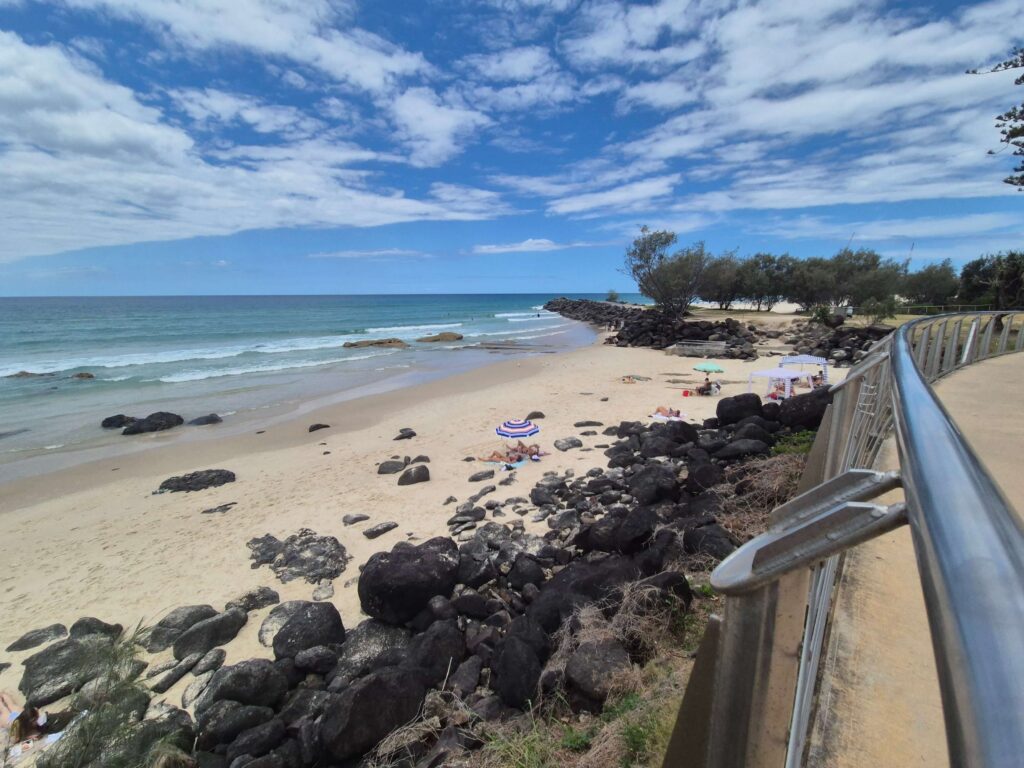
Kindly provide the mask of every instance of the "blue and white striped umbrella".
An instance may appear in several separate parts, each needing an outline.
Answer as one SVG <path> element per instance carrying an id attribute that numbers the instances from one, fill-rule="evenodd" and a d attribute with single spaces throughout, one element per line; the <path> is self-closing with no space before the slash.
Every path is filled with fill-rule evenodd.
<path id="1" fill-rule="evenodd" d="M 527 420 L 508 420 L 496 428 L 497 435 L 507 438 L 522 438 L 532 436 L 539 433 L 539 427 Z"/>

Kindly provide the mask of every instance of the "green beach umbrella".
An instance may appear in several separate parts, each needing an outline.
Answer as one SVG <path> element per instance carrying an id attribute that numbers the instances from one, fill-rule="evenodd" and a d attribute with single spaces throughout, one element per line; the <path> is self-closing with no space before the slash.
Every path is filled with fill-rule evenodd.
<path id="1" fill-rule="evenodd" d="M 723 373 L 724 369 L 716 364 L 712 363 L 701 363 L 693 367 L 695 370 L 707 373 Z"/>

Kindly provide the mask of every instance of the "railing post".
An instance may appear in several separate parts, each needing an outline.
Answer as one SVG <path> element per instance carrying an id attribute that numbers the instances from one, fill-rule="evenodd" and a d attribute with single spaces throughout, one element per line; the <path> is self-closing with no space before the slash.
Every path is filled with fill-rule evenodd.
<path id="1" fill-rule="evenodd" d="M 960 318 L 955 323 L 950 338 L 950 342 L 947 348 L 943 362 L 942 371 L 943 376 L 955 368 L 957 361 L 963 320 Z"/>

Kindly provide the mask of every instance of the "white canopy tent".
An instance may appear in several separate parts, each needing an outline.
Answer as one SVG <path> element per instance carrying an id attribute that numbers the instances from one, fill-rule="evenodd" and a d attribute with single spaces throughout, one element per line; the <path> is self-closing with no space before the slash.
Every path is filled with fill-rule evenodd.
<path id="1" fill-rule="evenodd" d="M 748 392 L 752 391 L 755 377 L 767 379 L 767 387 L 766 394 L 771 397 L 774 393 L 777 398 L 780 394 L 787 398 L 792 396 L 793 382 L 801 380 L 806 381 L 808 387 L 812 387 L 812 374 L 804 372 L 778 368 L 752 372 L 749 377 Z M 776 393 L 775 388 L 781 384 L 783 389 L 782 393 Z"/>
<path id="2" fill-rule="evenodd" d="M 803 354 L 798 355 L 791 355 L 782 357 L 779 367 L 783 367 L 789 364 L 796 365 L 800 365 L 802 370 L 804 365 L 814 365 L 819 366 L 822 372 L 824 385 L 829 383 L 829 362 L 827 358 Z"/>

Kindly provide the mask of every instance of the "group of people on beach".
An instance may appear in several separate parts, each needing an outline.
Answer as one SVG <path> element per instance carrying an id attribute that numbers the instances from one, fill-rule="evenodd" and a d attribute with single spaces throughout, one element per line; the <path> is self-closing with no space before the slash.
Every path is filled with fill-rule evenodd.
<path id="1" fill-rule="evenodd" d="M 477 458 L 482 461 L 510 465 L 514 465 L 525 460 L 539 461 L 540 457 L 548 455 L 546 452 L 542 451 L 538 444 L 525 445 L 522 441 L 518 441 L 515 446 L 506 446 L 504 451 L 495 450 L 489 456 Z"/>
<path id="2" fill-rule="evenodd" d="M 719 394 L 721 390 L 721 384 L 718 382 L 713 382 L 706 376 L 703 383 L 696 388 L 697 394 L 703 396 L 711 396 Z"/>

